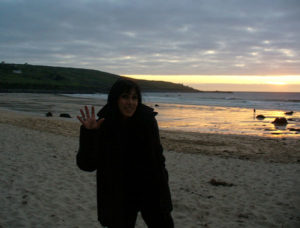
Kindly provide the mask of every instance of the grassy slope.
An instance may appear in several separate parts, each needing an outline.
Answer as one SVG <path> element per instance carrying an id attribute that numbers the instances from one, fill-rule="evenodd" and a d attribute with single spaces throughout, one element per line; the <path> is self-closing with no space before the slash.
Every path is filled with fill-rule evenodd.
<path id="1" fill-rule="evenodd" d="M 55 67 L 45 66 L 40 66 L 24 64 L 6 64 L 2 63 L 0 66 L 0 91 L 27 92 L 62 92 L 77 93 L 81 92 L 84 93 L 107 92 L 114 82 L 121 77 L 121 76 L 95 70 L 82 69 L 76 68 Z M 179 84 L 164 82 L 140 80 L 135 80 L 141 87 L 143 91 L 177 92 L 197 92 L 197 91 L 189 87 Z M 21 73 L 13 72 L 15 71 L 21 71 Z"/>

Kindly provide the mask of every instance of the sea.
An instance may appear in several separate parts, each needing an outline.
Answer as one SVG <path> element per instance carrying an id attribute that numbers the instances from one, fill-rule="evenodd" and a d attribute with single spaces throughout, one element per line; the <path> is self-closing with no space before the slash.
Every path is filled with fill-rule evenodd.
<path id="1" fill-rule="evenodd" d="M 300 137 L 300 93 L 272 92 L 201 92 L 199 93 L 143 93 L 142 96 L 143 103 L 152 107 L 157 114 L 157 118 L 160 129 L 193 132 L 209 133 L 249 135 L 268 137 Z M 0 96 L 0 107 L 6 109 L 43 115 L 47 112 L 50 111 L 57 115 L 62 112 L 66 112 L 70 113 L 75 121 L 77 121 L 75 116 L 80 114 L 79 109 L 84 105 L 93 105 L 99 110 L 107 100 L 107 94 L 57 94 L 55 95 L 23 93 L 25 94 L 2 94 Z M 288 125 L 279 126 L 272 123 L 276 118 L 283 118 L 287 118 Z M 262 119 L 255 118 L 259 115 L 263 115 L 266 118 Z"/>
<path id="2" fill-rule="evenodd" d="M 194 132 L 216 133 L 227 134 L 238 134 L 255 135 L 271 137 L 300 137 L 300 93 L 272 92 L 202 92 L 200 93 L 142 93 L 143 102 L 154 108 L 158 114 L 157 117 L 160 127 L 164 129 Z M 107 94 L 72 94 L 71 96 L 89 98 L 107 99 Z M 280 126 L 272 124 L 275 118 L 285 117 L 288 121 L 288 125 Z M 264 115 L 265 119 L 257 119 L 257 115 Z"/>

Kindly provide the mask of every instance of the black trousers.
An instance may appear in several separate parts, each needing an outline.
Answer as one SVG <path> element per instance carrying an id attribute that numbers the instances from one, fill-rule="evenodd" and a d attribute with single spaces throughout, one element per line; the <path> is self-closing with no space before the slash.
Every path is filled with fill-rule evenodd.
<path id="1" fill-rule="evenodd" d="M 146 202 L 141 203 L 141 201 L 131 201 L 125 208 L 124 212 L 123 210 L 123 215 L 120 221 L 115 221 L 116 225 L 109 226 L 108 228 L 134 228 L 136 223 L 138 212 L 141 212 L 141 215 L 148 228 L 174 228 L 174 224 L 173 219 L 171 215 L 172 214 L 168 212 L 164 213 L 160 212 L 157 207 L 152 205 L 151 202 L 145 203 Z"/>
<path id="2" fill-rule="evenodd" d="M 173 220 L 170 213 L 161 213 L 156 210 L 144 208 L 140 210 L 142 217 L 148 228 L 173 228 L 174 226 Z M 126 213 L 127 215 L 126 219 L 125 220 L 126 224 L 124 228 L 134 228 L 135 226 L 136 221 L 138 212 L 137 210 L 131 210 Z"/>

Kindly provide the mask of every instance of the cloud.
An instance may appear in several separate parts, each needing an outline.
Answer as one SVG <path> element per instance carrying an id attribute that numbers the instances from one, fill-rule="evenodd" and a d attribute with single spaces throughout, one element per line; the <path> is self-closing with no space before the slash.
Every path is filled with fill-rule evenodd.
<path id="1" fill-rule="evenodd" d="M 226 1 L 218 0 L 205 1 L 201 0 L 132 1 L 118 0 L 75 0 L 71 1 L 63 0 L 0 0 L 0 45 L 1 61 L 12 62 L 92 68 L 119 74 L 251 74 L 300 74 L 299 53 L 300 2 L 296 0 L 275 0 L 271 3 L 267 0 L 230 0 Z"/>

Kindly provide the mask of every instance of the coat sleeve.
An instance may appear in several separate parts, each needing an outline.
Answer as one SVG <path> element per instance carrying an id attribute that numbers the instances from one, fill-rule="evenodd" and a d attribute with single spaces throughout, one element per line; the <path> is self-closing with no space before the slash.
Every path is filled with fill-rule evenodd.
<path id="1" fill-rule="evenodd" d="M 97 169 L 97 141 L 97 137 L 99 134 L 99 130 L 89 130 L 82 126 L 81 126 L 80 130 L 79 145 L 79 149 L 76 158 L 76 162 L 78 167 L 82 170 L 91 172 Z"/>
<path id="2" fill-rule="evenodd" d="M 165 162 L 166 160 L 164 155 L 163 154 L 163 149 L 162 145 L 160 141 L 159 129 L 158 126 L 157 121 L 154 117 L 153 120 L 152 127 L 153 135 L 154 138 L 153 138 L 156 154 L 157 152 L 158 159 L 160 163 L 160 165 L 168 181 L 168 174 L 167 170 L 165 166 Z"/>

